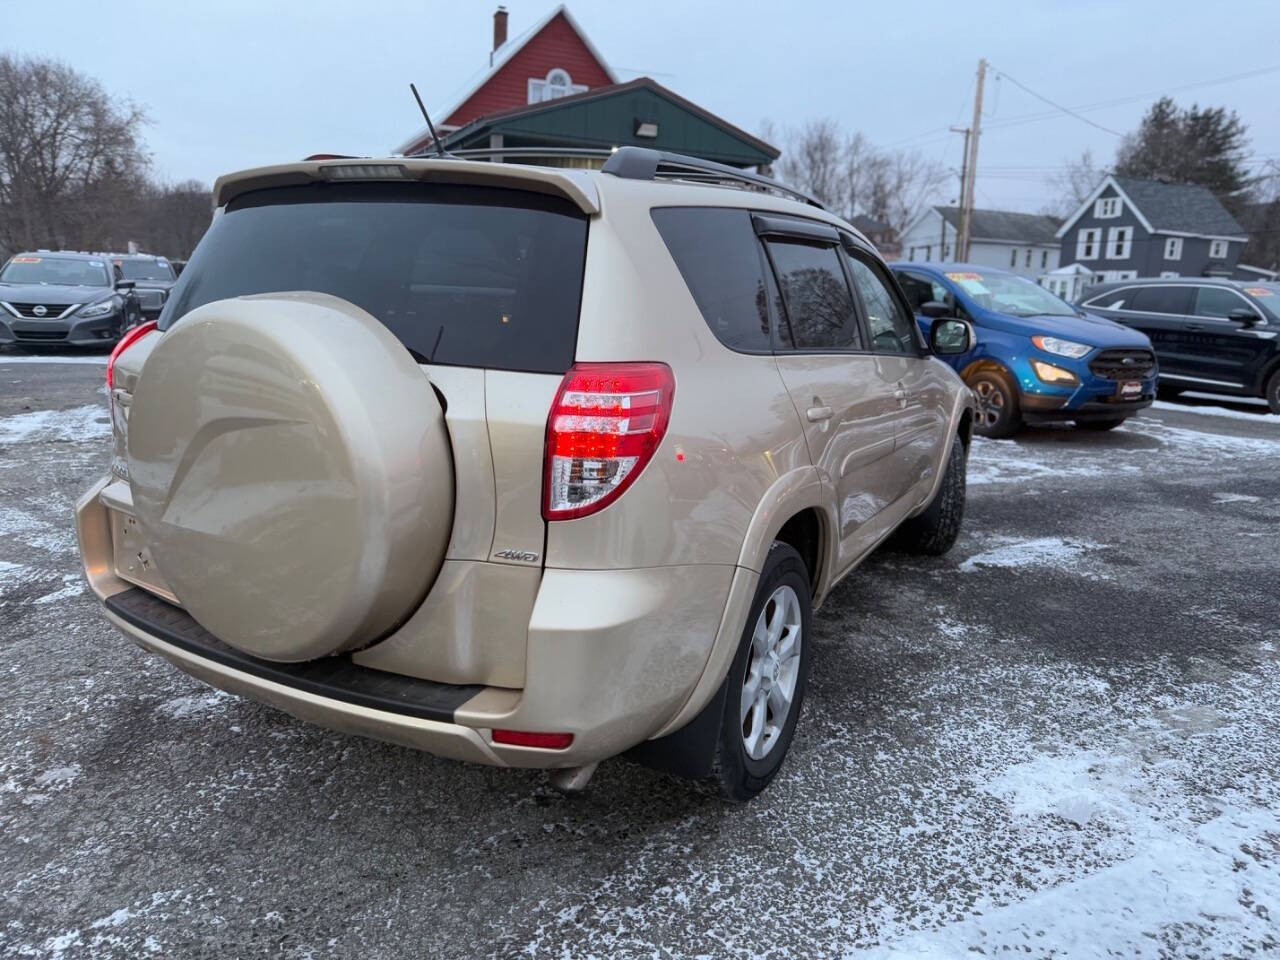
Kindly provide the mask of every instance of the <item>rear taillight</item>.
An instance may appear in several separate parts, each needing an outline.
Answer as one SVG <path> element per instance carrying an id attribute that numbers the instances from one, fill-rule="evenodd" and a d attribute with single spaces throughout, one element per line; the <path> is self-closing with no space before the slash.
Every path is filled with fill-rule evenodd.
<path id="1" fill-rule="evenodd" d="M 557 733 L 535 732 L 500 729 L 493 729 L 492 734 L 493 743 L 547 749 L 564 749 L 570 746 L 574 738 L 571 733 Z"/>
<path id="2" fill-rule="evenodd" d="M 586 363 L 574 365 L 565 376 L 547 420 L 543 515 L 546 520 L 572 519 L 594 513 L 616 500 L 643 470 L 657 448 L 667 428 L 675 385 L 670 368 L 662 363 Z"/>
<path id="3" fill-rule="evenodd" d="M 118 358 L 128 347 L 151 331 L 156 329 L 157 324 L 154 320 L 135 327 L 124 334 L 113 349 L 109 357 L 106 369 L 106 384 L 109 392 L 113 387 L 113 376 L 114 366 Z"/>

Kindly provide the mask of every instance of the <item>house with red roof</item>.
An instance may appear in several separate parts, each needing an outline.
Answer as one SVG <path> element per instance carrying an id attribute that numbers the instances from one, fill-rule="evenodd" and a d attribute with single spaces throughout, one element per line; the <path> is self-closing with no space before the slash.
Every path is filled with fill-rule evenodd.
<path id="1" fill-rule="evenodd" d="M 443 147 L 452 151 L 479 149 L 494 151 L 494 158 L 599 167 L 609 150 L 629 144 L 696 156 L 743 168 L 765 168 L 779 156 L 778 149 L 644 76 L 623 83 L 563 3 L 516 37 L 508 38 L 508 12 L 500 5 L 493 16 L 493 44 L 486 64 L 446 103 L 431 114 Z M 393 149 L 396 154 L 414 155 L 436 148 L 425 124 Z M 563 152 L 558 158 L 529 156 L 535 148 Z"/>

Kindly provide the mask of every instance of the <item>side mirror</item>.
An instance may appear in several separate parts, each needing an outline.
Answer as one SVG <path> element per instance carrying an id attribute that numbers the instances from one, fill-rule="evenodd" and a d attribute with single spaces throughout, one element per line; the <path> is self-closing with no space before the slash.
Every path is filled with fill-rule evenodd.
<path id="1" fill-rule="evenodd" d="M 921 304 L 918 309 L 922 315 L 935 319 L 946 318 L 954 316 L 954 309 L 947 304 L 939 301 L 928 301 Z"/>
<path id="2" fill-rule="evenodd" d="M 1261 318 L 1256 312 L 1246 307 L 1239 307 L 1231 311 L 1228 315 L 1227 319 L 1240 323 L 1245 326 L 1252 326 L 1259 322 Z"/>
<path id="3" fill-rule="evenodd" d="M 134 289 L 136 285 L 136 282 L 131 280 L 120 280 L 115 282 L 115 289 L 119 291 L 129 291 Z"/>
<path id="4" fill-rule="evenodd" d="M 940 356 L 961 355 L 972 350 L 976 344 L 976 336 L 972 325 L 967 321 L 952 318 L 941 319 L 933 324 L 930 330 L 930 344 L 933 354 Z"/>

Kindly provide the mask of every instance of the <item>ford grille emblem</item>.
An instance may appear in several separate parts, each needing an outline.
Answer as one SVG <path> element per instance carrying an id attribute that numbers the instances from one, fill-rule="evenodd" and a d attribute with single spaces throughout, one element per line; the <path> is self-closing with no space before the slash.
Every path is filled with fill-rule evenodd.
<path id="1" fill-rule="evenodd" d="M 42 317 L 47 314 L 47 308 L 43 305 L 37 305 L 33 307 L 32 313 L 36 316 Z"/>
<path id="2" fill-rule="evenodd" d="M 1135 362 L 1134 358 L 1126 356 L 1122 358 L 1122 364 L 1128 366 L 1132 366 Z"/>

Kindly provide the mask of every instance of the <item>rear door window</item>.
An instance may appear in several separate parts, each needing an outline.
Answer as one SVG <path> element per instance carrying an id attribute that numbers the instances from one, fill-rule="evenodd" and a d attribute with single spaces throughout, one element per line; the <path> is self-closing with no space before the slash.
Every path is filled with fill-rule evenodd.
<path id="1" fill-rule="evenodd" d="M 1136 311 L 1165 314 L 1184 315 L 1191 313 L 1192 288 L 1185 286 L 1168 285 L 1136 288 L 1127 308 Z"/>
<path id="2" fill-rule="evenodd" d="M 235 199 L 215 221 L 184 270 L 160 320 L 163 330 L 197 307 L 219 299 L 270 292 L 313 291 L 344 298 L 377 318 L 422 362 L 532 372 L 563 373 L 572 364 L 575 352 L 587 234 L 587 219 L 567 200 L 522 191 L 453 185 L 368 183 L 360 184 L 315 184 L 259 190 Z"/>
<path id="3" fill-rule="evenodd" d="M 836 248 L 830 245 L 770 239 L 768 246 L 779 283 L 791 340 L 798 351 L 865 350 L 855 312 L 852 295 Z"/>
<path id="4" fill-rule="evenodd" d="M 731 349 L 747 352 L 767 352 L 771 350 L 768 298 L 759 240 L 753 229 L 749 212 L 741 209 L 684 207 L 654 209 L 651 216 L 707 324 L 720 342 Z"/>

